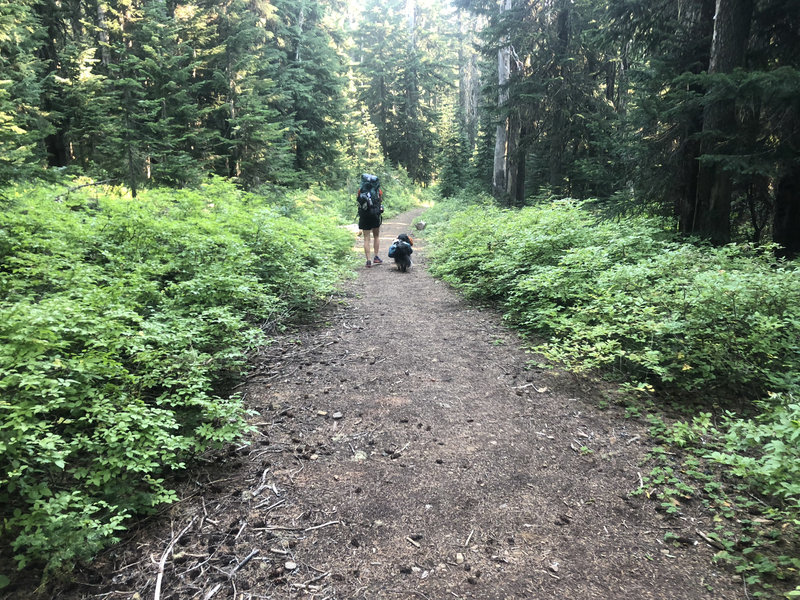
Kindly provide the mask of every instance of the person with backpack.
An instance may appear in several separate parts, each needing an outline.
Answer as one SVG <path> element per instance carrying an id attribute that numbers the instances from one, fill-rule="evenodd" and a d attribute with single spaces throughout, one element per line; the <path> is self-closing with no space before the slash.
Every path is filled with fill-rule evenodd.
<path id="1" fill-rule="evenodd" d="M 383 263 L 379 256 L 379 238 L 383 210 L 382 202 L 383 194 L 378 177 L 370 174 L 362 174 L 357 198 L 358 206 L 359 229 L 363 232 L 364 244 L 364 251 L 366 259 L 366 267 L 370 268 L 373 264 L 378 265 Z M 374 255 L 370 259 L 370 232 L 373 239 L 372 248 Z"/>

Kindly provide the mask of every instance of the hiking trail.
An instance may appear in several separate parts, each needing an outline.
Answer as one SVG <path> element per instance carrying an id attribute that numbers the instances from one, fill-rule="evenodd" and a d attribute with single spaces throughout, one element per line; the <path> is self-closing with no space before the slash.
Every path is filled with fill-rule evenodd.
<path id="1" fill-rule="evenodd" d="M 505 328 L 496 312 L 466 302 L 444 283 L 426 274 L 425 242 L 410 225 L 421 209 L 384 221 L 381 240 L 382 265 L 360 270 L 313 322 L 282 335 L 256 357 L 254 370 L 242 388 L 256 432 L 247 437 L 251 444 L 228 448 L 181 476 L 179 501 L 126 535 L 119 545 L 103 553 L 92 568 L 77 573 L 78 583 L 54 596 L 63 599 L 155 600 L 326 599 L 583 599 L 722 600 L 748 597 L 740 581 L 711 563 L 715 551 L 696 534 L 709 528 L 701 509 L 687 507 L 680 518 L 670 519 L 656 510 L 658 502 L 628 495 L 640 485 L 643 457 L 652 445 L 644 422 L 625 418 L 618 407 L 599 408 L 607 388 L 556 369 L 529 367 L 532 358 L 516 334 Z M 416 238 L 410 272 L 400 273 L 386 255 L 391 240 L 404 230 Z M 668 530 L 686 542 L 679 547 L 663 542 Z"/>

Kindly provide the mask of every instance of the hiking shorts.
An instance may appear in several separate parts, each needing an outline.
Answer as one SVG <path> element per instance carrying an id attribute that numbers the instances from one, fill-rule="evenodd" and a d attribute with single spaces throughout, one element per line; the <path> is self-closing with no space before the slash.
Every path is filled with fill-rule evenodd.
<path id="1" fill-rule="evenodd" d="M 382 223 L 382 216 L 379 214 L 359 213 L 359 219 L 358 228 L 361 230 L 372 230 L 380 227 Z"/>

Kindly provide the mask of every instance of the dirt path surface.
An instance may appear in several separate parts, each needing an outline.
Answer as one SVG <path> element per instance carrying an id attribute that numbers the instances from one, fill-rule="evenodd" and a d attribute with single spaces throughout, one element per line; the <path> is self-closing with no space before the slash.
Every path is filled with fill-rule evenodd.
<path id="1" fill-rule="evenodd" d="M 416 599 L 730 599 L 747 597 L 741 583 L 711 565 L 712 550 L 695 533 L 709 526 L 687 508 L 681 518 L 669 520 L 656 510 L 658 503 L 628 496 L 637 486 L 649 440 L 644 426 L 613 409 L 600 410 L 601 391 L 567 374 L 525 367 L 531 356 L 494 313 L 466 303 L 446 285 L 427 275 L 424 241 L 417 240 L 412 270 L 402 274 L 390 263 L 362 270 L 315 324 L 284 336 L 257 357 L 258 368 L 244 389 L 249 406 L 258 411 L 251 445 L 230 449 L 182 481 L 183 500 L 147 523 L 99 560 L 94 570 L 79 574 L 82 584 L 56 594 L 60 598 L 248 600 L 265 598 Z M 396 234 L 409 230 L 417 210 L 383 223 L 382 254 Z M 686 542 L 677 547 L 663 542 L 666 531 L 674 531 Z"/>

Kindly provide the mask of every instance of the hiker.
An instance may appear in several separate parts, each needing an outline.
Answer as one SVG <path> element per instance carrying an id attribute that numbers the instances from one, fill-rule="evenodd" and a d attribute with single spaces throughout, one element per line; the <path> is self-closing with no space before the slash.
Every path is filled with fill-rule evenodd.
<path id="1" fill-rule="evenodd" d="M 383 263 L 379 256 L 379 236 L 383 210 L 382 201 L 383 193 L 377 176 L 368 174 L 362 174 L 357 199 L 358 205 L 359 229 L 363 232 L 364 244 L 364 251 L 366 259 L 366 267 L 370 268 L 373 264 L 377 265 Z M 374 256 L 370 259 L 370 233 L 372 234 Z"/>

